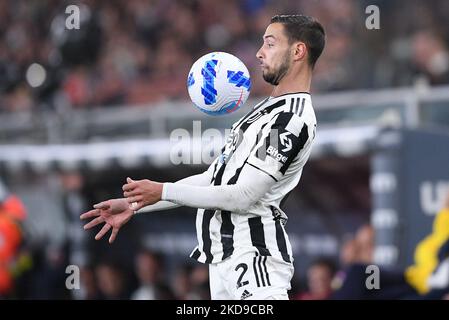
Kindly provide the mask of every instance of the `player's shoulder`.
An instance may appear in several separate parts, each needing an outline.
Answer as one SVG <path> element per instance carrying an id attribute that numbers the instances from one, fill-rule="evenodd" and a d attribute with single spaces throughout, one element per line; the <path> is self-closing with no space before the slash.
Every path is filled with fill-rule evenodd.
<path id="1" fill-rule="evenodd" d="M 310 113 L 310 111 L 313 111 L 312 104 L 312 99 L 310 94 L 306 92 L 297 92 L 293 93 L 289 93 L 285 94 L 272 98 L 268 101 L 268 105 L 272 106 L 276 106 L 277 112 L 283 112 L 296 114 L 301 117 L 304 114 Z"/>
<path id="2" fill-rule="evenodd" d="M 309 123 L 311 124 L 316 123 L 315 115 L 312 104 L 312 98 L 310 94 L 306 92 L 296 92 L 279 96 L 275 98 L 277 100 L 272 102 L 274 103 L 283 104 L 278 110 L 279 115 L 278 116 L 279 120 L 283 119 L 288 122 L 292 121 L 300 123 Z"/>

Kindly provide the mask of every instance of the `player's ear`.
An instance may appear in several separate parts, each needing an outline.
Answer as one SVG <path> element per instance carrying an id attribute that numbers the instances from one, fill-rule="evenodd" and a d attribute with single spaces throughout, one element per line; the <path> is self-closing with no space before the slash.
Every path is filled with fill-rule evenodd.
<path id="1" fill-rule="evenodd" d="M 293 49 L 294 53 L 293 58 L 294 61 L 304 60 L 306 56 L 307 52 L 307 48 L 304 42 L 295 42 L 293 45 Z"/>

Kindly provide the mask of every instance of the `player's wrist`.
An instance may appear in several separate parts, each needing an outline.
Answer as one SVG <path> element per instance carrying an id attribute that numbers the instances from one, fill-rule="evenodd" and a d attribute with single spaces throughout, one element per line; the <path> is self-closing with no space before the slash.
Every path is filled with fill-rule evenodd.
<path id="1" fill-rule="evenodd" d="M 170 186 L 173 183 L 162 183 L 161 198 L 161 200 L 166 200 L 168 199 Z"/>

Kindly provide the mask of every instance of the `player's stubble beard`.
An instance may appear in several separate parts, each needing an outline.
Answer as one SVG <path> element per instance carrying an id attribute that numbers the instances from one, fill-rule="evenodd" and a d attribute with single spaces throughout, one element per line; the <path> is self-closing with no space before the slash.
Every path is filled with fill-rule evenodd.
<path id="1" fill-rule="evenodd" d="M 265 81 L 275 86 L 277 86 L 281 80 L 286 74 L 290 67 L 291 63 L 289 54 L 289 50 L 287 49 L 283 56 L 281 60 L 282 62 L 278 69 L 273 71 L 274 72 L 269 72 L 263 73 L 263 77 Z"/>

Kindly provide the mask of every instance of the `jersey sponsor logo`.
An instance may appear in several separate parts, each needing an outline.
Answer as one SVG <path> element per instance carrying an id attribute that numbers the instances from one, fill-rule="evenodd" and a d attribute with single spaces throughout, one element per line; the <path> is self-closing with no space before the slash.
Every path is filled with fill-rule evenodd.
<path id="1" fill-rule="evenodd" d="M 267 149 L 267 154 L 268 154 L 275 159 L 280 162 L 285 163 L 287 163 L 286 162 L 288 158 L 280 153 L 279 152 L 275 147 L 271 146 L 270 145 Z"/>
<path id="2" fill-rule="evenodd" d="M 285 148 L 280 151 L 285 152 L 287 152 L 291 150 L 292 148 L 292 141 L 289 137 L 288 139 L 288 135 L 290 135 L 290 132 L 287 131 L 279 135 L 279 138 L 281 143 Z"/>

